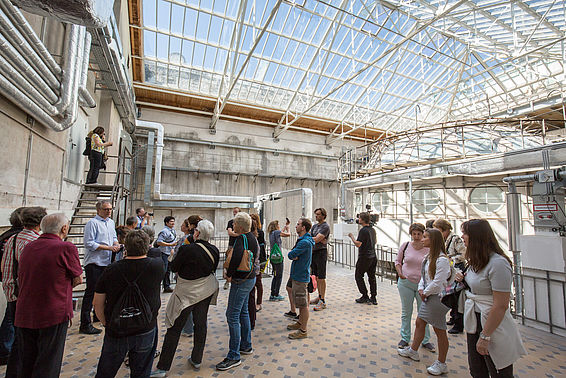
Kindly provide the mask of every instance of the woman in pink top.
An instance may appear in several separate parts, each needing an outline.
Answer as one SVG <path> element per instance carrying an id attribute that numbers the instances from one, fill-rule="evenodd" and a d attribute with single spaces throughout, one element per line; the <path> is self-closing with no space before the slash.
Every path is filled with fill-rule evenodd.
<path id="1" fill-rule="evenodd" d="M 395 268 L 399 276 L 398 283 L 398 290 L 400 295 L 402 307 L 401 322 L 401 340 L 398 344 L 398 348 L 403 348 L 409 345 L 411 338 L 411 322 L 413 310 L 413 304 L 416 299 L 417 305 L 417 309 L 420 307 L 422 300 L 418 292 L 418 284 L 421 278 L 421 271 L 422 261 L 429 252 L 429 248 L 424 247 L 422 240 L 425 227 L 420 223 L 414 223 L 409 227 L 409 231 L 412 241 L 403 243 L 400 247 L 395 263 Z M 430 335 L 428 325 L 425 331 L 425 337 L 421 346 L 434 353 L 435 349 L 433 344 L 429 342 Z"/>

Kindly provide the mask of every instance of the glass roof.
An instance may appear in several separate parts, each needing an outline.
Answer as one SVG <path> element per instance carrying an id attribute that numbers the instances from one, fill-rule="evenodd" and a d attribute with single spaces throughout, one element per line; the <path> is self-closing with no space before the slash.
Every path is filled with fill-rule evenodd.
<path id="1" fill-rule="evenodd" d="M 221 112 L 226 102 L 241 103 L 277 110 L 290 116 L 282 118 L 282 127 L 304 115 L 336 121 L 336 131 L 350 132 L 357 128 L 366 127 L 396 131 L 456 120 L 512 114 L 520 107 L 561 95 L 565 64 L 566 0 L 450 0 L 446 1 L 426 0 L 286 0 L 142 0 L 144 81 L 149 84 L 168 87 L 218 99 L 216 112 Z"/>

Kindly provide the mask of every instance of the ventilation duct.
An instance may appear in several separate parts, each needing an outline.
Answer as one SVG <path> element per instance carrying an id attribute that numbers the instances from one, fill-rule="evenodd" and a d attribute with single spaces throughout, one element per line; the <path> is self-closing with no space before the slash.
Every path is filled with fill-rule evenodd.
<path id="1" fill-rule="evenodd" d="M 96 28 L 103 27 L 108 21 L 113 10 L 114 1 L 110 0 L 13 0 L 13 2 L 21 8 L 32 13 L 54 18 L 66 23 L 82 25 L 91 28 Z"/>
<path id="2" fill-rule="evenodd" d="M 76 121 L 79 103 L 95 108 L 96 103 L 86 88 L 91 40 L 91 36 L 84 26 L 68 25 L 65 36 L 64 61 L 63 69 L 58 65 L 26 21 L 21 12 L 7 0 L 0 0 L 0 93 L 40 122 L 56 131 L 62 131 L 72 126 Z"/>

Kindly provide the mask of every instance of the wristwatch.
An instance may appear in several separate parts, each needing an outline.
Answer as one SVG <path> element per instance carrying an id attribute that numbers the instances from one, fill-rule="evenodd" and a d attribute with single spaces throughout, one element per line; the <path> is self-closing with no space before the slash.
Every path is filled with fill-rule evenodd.
<path id="1" fill-rule="evenodd" d="M 483 332 L 480 332 L 480 339 L 485 340 L 489 342 L 490 342 L 491 338 L 490 336 L 486 336 Z"/>

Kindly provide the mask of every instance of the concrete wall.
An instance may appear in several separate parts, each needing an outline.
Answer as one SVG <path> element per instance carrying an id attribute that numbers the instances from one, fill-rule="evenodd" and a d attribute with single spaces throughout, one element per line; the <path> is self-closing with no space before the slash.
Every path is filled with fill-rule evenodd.
<path id="1" fill-rule="evenodd" d="M 0 182 L 0 229 L 9 226 L 9 214 L 16 208 L 22 206 L 45 206 L 49 212 L 63 211 L 71 216 L 80 188 L 80 183 L 84 182 L 88 168 L 87 158 L 81 155 L 85 145 L 85 137 L 88 131 L 99 125 L 105 127 L 109 139 L 115 143 L 109 150 L 110 155 L 117 153 L 120 137 L 124 134 L 114 104 L 108 95 L 99 91 L 93 94 L 97 105 L 96 109 L 80 108 L 77 121 L 70 129 L 62 132 L 56 132 L 33 119 L 33 114 L 29 115 L 4 97 L 0 96 L 0 138 L 3 148 L 0 157 L 0 170 L 3 178 Z M 42 40 L 56 60 L 61 63 L 63 53 L 65 29 L 63 24 L 54 20 L 23 12 L 33 29 Z M 93 93 L 95 78 L 91 71 L 88 80 L 88 89 Z M 112 182 L 113 179 L 103 177 L 110 175 L 101 174 L 98 182 Z M 128 25 L 127 2 L 125 6 L 120 8 L 127 13 L 121 20 Z M 110 159 L 108 171 L 115 170 L 115 159 Z M 129 36 L 126 32 L 125 38 L 129 41 Z"/>
<path id="2" fill-rule="evenodd" d="M 208 130 L 210 118 L 143 108 L 141 120 L 163 123 L 165 130 L 165 140 L 161 192 L 217 195 L 250 196 L 304 187 L 313 189 L 313 208 L 322 207 L 328 209 L 328 223 L 334 222 L 333 209 L 338 209 L 338 162 L 331 158 L 340 156 L 343 146 L 338 143 L 327 149 L 324 136 L 288 131 L 281 136 L 279 142 L 273 141 L 271 128 L 221 120 L 217 123 L 217 132 L 213 135 Z M 204 214 L 214 221 L 218 234 L 223 234 L 228 220 L 232 218 L 231 206 L 226 204 L 224 208 L 183 208 L 172 206 L 154 212 L 156 228 L 162 227 L 162 217 L 172 214 L 182 219 L 193 213 Z M 286 216 L 294 222 L 301 214 L 301 198 L 297 196 L 266 203 L 264 215 L 267 221 L 277 219 L 284 223 Z M 140 156 L 137 163 L 136 174 L 137 185 L 134 196 L 133 208 L 144 205 L 143 198 L 146 153 L 144 149 L 147 139 L 138 136 Z M 242 149 L 241 146 L 277 149 L 278 153 Z M 322 155 L 329 157 L 300 156 L 283 153 L 288 151 Z M 193 141 L 229 144 L 230 147 L 212 146 L 212 144 L 198 144 Z M 151 205 L 145 204 L 147 210 Z M 212 171 L 216 173 L 201 173 Z"/>

